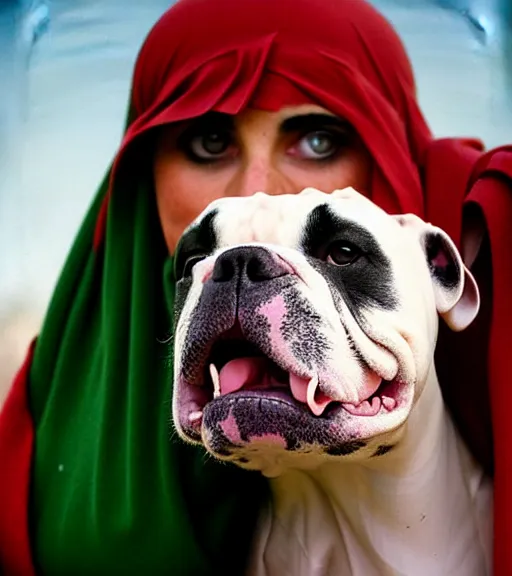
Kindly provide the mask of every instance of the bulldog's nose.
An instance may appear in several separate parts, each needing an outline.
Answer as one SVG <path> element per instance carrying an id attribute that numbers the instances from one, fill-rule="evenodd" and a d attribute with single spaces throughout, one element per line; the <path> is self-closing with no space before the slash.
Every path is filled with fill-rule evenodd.
<path id="1" fill-rule="evenodd" d="M 211 277 L 214 282 L 228 282 L 238 279 L 248 281 L 253 283 L 271 280 L 285 275 L 290 273 L 285 264 L 277 258 L 268 250 L 262 247 L 256 246 L 246 246 L 235 248 L 228 250 L 219 256 L 215 263 Z"/>

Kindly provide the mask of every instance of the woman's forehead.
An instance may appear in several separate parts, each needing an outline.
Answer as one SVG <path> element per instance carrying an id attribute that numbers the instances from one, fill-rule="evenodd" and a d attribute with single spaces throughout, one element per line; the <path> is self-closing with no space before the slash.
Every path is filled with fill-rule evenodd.
<path id="1" fill-rule="evenodd" d="M 335 116 L 332 112 L 318 105 L 312 104 L 302 104 L 300 105 L 296 105 L 284 106 L 280 109 L 274 112 L 269 112 L 280 122 L 292 117 L 313 114 L 321 114 Z M 265 111 L 249 108 L 244 112 L 249 113 L 253 112 L 265 113 Z"/>

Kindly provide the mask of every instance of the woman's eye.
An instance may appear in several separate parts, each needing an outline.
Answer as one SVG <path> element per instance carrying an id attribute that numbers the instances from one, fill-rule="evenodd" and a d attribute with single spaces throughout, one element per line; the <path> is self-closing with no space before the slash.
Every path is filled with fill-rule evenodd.
<path id="1" fill-rule="evenodd" d="M 188 143 L 187 151 L 192 158 L 205 161 L 214 160 L 226 157 L 234 149 L 232 133 L 225 131 L 213 131 L 202 134 L 191 137 Z"/>
<path id="2" fill-rule="evenodd" d="M 351 243 L 344 241 L 337 241 L 330 245 L 327 251 L 327 262 L 328 262 L 337 266 L 346 266 L 352 264 L 362 256 L 362 251 Z"/>
<path id="3" fill-rule="evenodd" d="M 307 134 L 301 138 L 296 146 L 296 153 L 304 158 L 311 159 L 325 159 L 334 156 L 342 146 L 342 136 L 329 131 L 316 131 Z"/>

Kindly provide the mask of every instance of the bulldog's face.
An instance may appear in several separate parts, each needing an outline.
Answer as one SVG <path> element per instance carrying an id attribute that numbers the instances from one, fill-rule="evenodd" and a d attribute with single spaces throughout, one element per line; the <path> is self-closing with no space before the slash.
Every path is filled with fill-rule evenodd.
<path id="1" fill-rule="evenodd" d="M 248 198 L 228 198 L 215 201 L 185 232 L 175 255 L 177 283 L 173 415 L 177 432 L 188 442 L 201 443 L 215 456 L 273 476 L 285 467 L 311 467 L 328 458 L 359 458 L 382 454 L 400 438 L 402 428 L 420 395 L 432 365 L 439 312 L 454 329 L 462 329 L 470 323 L 478 311 L 478 292 L 473 279 L 463 266 L 459 254 L 445 233 L 413 216 L 390 216 L 350 188 L 328 195 L 310 188 L 298 195 L 268 196 L 260 193 Z"/>

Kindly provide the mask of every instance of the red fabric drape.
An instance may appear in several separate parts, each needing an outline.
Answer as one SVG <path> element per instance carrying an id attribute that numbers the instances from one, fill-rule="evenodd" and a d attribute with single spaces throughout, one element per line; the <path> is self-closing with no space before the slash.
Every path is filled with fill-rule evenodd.
<path id="1" fill-rule="evenodd" d="M 29 515 L 29 504 L 30 474 L 34 435 L 32 420 L 28 404 L 28 375 L 35 345 L 35 340 L 31 345 L 26 358 L 15 379 L 0 415 L 0 492 L 1 496 L 0 519 L 0 573 L 12 576 L 32 576 L 34 572 L 31 555 L 28 521 Z"/>

